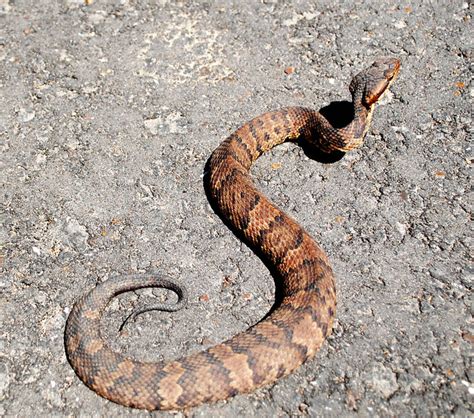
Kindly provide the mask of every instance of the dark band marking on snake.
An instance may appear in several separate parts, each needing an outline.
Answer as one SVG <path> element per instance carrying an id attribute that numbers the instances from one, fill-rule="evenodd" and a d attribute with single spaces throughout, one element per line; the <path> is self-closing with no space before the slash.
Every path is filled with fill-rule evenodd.
<path id="1" fill-rule="evenodd" d="M 326 255 L 304 229 L 269 201 L 254 185 L 249 175 L 250 166 L 260 154 L 287 140 L 303 139 L 315 143 L 323 152 L 348 151 L 361 145 L 370 123 L 374 105 L 389 86 L 399 72 L 399 60 L 392 58 L 378 60 L 354 77 L 350 85 L 353 102 L 353 118 L 350 124 L 340 129 L 334 129 L 321 113 L 307 108 L 291 107 L 264 114 L 243 125 L 220 144 L 209 159 L 208 188 L 210 198 L 223 218 L 240 233 L 247 244 L 258 251 L 275 272 L 276 285 L 282 288 L 282 298 L 272 312 L 256 325 L 224 342 L 199 353 L 169 362 L 144 362 L 136 361 L 110 349 L 100 332 L 100 322 L 106 306 L 113 297 L 121 293 L 146 287 L 164 287 L 177 292 L 181 301 L 175 306 L 156 306 L 155 309 L 178 310 L 186 298 L 182 288 L 170 281 L 157 278 L 153 275 L 111 278 L 94 288 L 74 305 L 66 324 L 65 341 L 67 356 L 76 373 L 85 384 L 100 395 L 114 402 L 131 407 L 147 409 L 180 409 L 220 400 L 269 384 L 290 373 L 315 354 L 331 331 L 336 308 L 336 293 L 332 271 Z"/>

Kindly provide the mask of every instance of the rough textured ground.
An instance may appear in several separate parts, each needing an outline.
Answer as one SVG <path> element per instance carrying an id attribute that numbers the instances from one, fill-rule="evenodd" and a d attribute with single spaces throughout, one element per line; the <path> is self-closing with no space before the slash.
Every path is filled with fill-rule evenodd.
<path id="1" fill-rule="evenodd" d="M 470 134 L 472 127 L 472 10 L 466 1 L 412 1 L 396 7 L 392 1 L 270 1 L 101 1 L 86 5 L 80 0 L 46 1 L 0 0 L 0 114 L 2 205 L 0 414 L 8 416 L 119 416 L 148 416 L 146 412 L 122 408 L 95 395 L 78 380 L 66 360 L 63 344 L 64 323 L 74 301 L 88 289 L 114 274 L 156 270 L 187 284 L 191 298 L 188 308 L 175 314 L 153 312 L 141 316 L 119 335 L 116 329 L 132 307 L 171 297 L 162 291 L 132 293 L 113 301 L 103 329 L 114 346 L 142 359 L 172 358 L 222 340 L 258 321 L 273 304 L 274 283 L 259 259 L 224 226 L 207 202 L 202 183 L 203 167 L 212 150 L 235 128 L 257 114 L 291 104 L 317 108 L 347 98 L 349 78 L 379 55 L 395 55 L 402 59 L 402 71 L 384 105 L 377 107 L 374 124 L 363 147 L 331 165 L 309 159 L 297 145 L 285 144 L 260 160 L 252 172 L 261 189 L 306 227 L 329 253 L 337 276 L 339 307 L 334 334 L 316 357 L 291 376 L 253 394 L 189 411 L 190 416 L 412 416 L 469 415 L 474 393 L 474 372 L 470 369 L 473 338 L 470 305 L 471 277 L 468 262 Z"/>

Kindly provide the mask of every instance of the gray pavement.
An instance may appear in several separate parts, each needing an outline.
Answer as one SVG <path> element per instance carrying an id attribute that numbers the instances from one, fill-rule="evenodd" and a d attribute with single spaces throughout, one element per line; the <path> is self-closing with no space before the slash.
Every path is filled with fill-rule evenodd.
<path id="1" fill-rule="evenodd" d="M 471 298 L 472 276 L 468 262 L 470 135 L 472 131 L 472 6 L 462 1 L 412 1 L 398 7 L 393 1 L 129 1 L 98 1 L 86 6 L 82 0 L 44 1 L 0 0 L 0 109 L 2 230 L 1 277 L 0 416 L 150 416 L 147 412 L 123 408 L 97 396 L 79 381 L 66 360 L 63 343 L 64 322 L 75 300 L 91 287 L 115 274 L 155 271 L 184 282 L 191 292 L 188 308 L 173 314 L 155 312 L 142 315 L 119 335 L 117 328 L 133 307 L 173 297 L 162 291 L 143 291 L 113 300 L 103 328 L 112 346 L 142 360 L 170 359 L 219 342 L 261 319 L 273 304 L 274 281 L 259 259 L 228 230 L 209 205 L 202 184 L 203 167 L 212 150 L 239 125 L 263 112 L 284 106 L 301 105 L 318 109 L 334 101 L 347 100 L 349 78 L 379 56 L 392 55 L 402 59 L 401 75 L 384 102 L 376 109 L 373 126 L 362 148 L 329 165 L 308 158 L 300 147 L 287 143 L 260 159 L 251 173 L 259 187 L 305 227 L 329 253 L 337 278 L 338 308 L 335 332 L 316 357 L 292 375 L 254 393 L 186 412 L 186 416 L 470 416 L 473 397 Z"/>

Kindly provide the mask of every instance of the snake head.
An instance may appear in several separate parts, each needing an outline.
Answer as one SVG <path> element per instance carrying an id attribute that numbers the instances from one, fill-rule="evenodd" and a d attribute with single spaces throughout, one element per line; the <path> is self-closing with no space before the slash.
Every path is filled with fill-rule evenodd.
<path id="1" fill-rule="evenodd" d="M 353 96 L 361 97 L 362 103 L 369 108 L 378 101 L 394 80 L 398 74 L 400 69 L 400 60 L 396 58 L 382 58 L 375 61 L 372 65 L 355 76 L 352 81 L 349 88 Z"/>

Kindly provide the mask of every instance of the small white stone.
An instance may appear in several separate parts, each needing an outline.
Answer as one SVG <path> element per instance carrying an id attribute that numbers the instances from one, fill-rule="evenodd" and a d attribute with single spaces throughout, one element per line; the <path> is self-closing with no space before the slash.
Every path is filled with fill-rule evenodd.
<path id="1" fill-rule="evenodd" d="M 88 94 L 89 94 L 93 93 L 97 91 L 97 87 L 95 86 L 85 86 L 83 89 L 83 93 Z"/>
<path id="2" fill-rule="evenodd" d="M 463 380 L 461 380 L 461 383 L 468 388 L 468 391 L 470 395 L 474 395 L 474 385 L 467 381 Z"/>
<path id="3" fill-rule="evenodd" d="M 158 133 L 159 129 L 159 127 L 162 123 L 161 118 L 156 118 L 152 119 L 148 119 L 144 121 L 144 124 L 147 129 L 154 135 L 155 135 Z"/>
<path id="4" fill-rule="evenodd" d="M 8 13 L 11 9 L 10 3 L 9 0 L 0 0 L 0 10 L 4 12 L 4 13 Z"/>
<path id="5" fill-rule="evenodd" d="M 402 29 L 407 27 L 407 25 L 405 21 L 401 20 L 396 22 L 395 21 L 394 26 L 398 29 Z"/>
<path id="6" fill-rule="evenodd" d="M 302 18 L 303 20 L 303 16 L 294 13 L 292 17 L 289 19 L 287 19 L 282 22 L 284 26 L 288 26 L 287 27 L 296 25 Z"/>
<path id="7" fill-rule="evenodd" d="M 395 225 L 398 232 L 399 232 L 402 237 L 406 235 L 407 229 L 405 225 L 398 222 L 397 221 Z"/>
<path id="8" fill-rule="evenodd" d="M 30 121 L 34 119 L 35 115 L 35 112 L 30 110 L 31 111 L 21 108 L 18 113 L 18 120 L 21 122 L 25 123 Z"/>
<path id="9" fill-rule="evenodd" d="M 104 21 L 106 16 L 105 12 L 98 11 L 98 12 L 91 14 L 88 17 L 89 22 L 90 22 L 93 24 L 99 24 Z"/>
<path id="10" fill-rule="evenodd" d="M 45 163 L 47 159 L 45 155 L 43 154 L 38 154 L 36 157 L 36 162 L 39 166 L 40 165 Z"/>
<path id="11" fill-rule="evenodd" d="M 314 13 L 308 12 L 304 12 L 303 15 L 305 19 L 310 20 L 314 19 L 316 17 L 322 13 L 318 12 Z"/>
<path id="12" fill-rule="evenodd" d="M 378 392 L 386 399 L 393 395 L 399 388 L 397 381 L 396 376 L 392 371 L 381 364 L 376 364 L 372 371 L 371 386 Z"/>
<path id="13" fill-rule="evenodd" d="M 179 112 L 176 112 L 172 113 L 166 117 L 166 125 L 168 125 L 169 132 L 172 133 L 186 133 L 186 129 L 183 127 L 179 125 L 179 121 L 184 118 L 183 117 Z"/>

